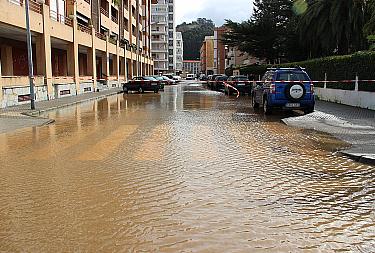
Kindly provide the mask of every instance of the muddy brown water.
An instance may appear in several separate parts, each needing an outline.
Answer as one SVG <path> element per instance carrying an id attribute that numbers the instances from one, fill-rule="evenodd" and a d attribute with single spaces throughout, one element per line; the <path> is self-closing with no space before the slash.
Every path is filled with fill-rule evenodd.
<path id="1" fill-rule="evenodd" d="M 343 143 L 325 134 L 291 128 L 281 124 L 279 116 L 267 117 L 251 109 L 248 98 L 228 98 L 219 93 L 207 91 L 193 82 L 166 88 L 166 92 L 159 94 L 139 94 L 120 95 L 51 112 L 46 115 L 57 120 L 55 124 L 37 128 L 26 128 L 13 133 L 0 135 L 0 252 L 374 252 L 375 245 L 374 205 L 375 201 L 374 168 L 333 154 L 336 147 L 345 147 Z"/>

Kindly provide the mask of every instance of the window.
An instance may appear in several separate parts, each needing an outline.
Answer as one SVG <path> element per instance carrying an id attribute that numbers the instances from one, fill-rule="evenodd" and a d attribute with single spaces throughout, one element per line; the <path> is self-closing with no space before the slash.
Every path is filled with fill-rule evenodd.
<path id="1" fill-rule="evenodd" d="M 289 71 L 291 72 L 286 72 L 280 73 L 278 74 L 276 80 L 279 81 L 310 81 L 308 76 L 305 73 L 301 72 L 295 72 Z"/>

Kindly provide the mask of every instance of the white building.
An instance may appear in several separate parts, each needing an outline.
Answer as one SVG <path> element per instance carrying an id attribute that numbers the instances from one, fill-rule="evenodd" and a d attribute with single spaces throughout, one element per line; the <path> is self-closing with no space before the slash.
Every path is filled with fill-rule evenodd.
<path id="1" fill-rule="evenodd" d="M 176 36 L 175 13 L 175 5 L 173 0 L 158 0 L 156 4 L 152 4 L 152 17 L 151 19 L 153 24 L 152 27 L 152 45 L 151 49 L 154 60 L 154 68 L 155 74 L 170 72 L 175 72 L 176 68 Z"/>
<path id="2" fill-rule="evenodd" d="M 200 74 L 201 70 L 201 61 L 197 60 L 184 60 L 183 63 L 183 71 L 187 74 L 193 74 L 197 75 Z"/>
<path id="3" fill-rule="evenodd" d="M 183 39 L 182 34 L 181 32 L 177 32 L 176 35 L 176 72 L 182 72 L 183 68 Z"/>

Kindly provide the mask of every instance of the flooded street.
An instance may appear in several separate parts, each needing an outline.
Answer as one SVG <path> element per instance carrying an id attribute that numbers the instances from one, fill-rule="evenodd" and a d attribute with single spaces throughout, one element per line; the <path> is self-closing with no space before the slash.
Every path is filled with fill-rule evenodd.
<path id="1" fill-rule="evenodd" d="M 347 158 L 333 155 L 335 148 L 346 145 L 323 134 L 294 129 L 280 123 L 281 116 L 267 117 L 251 108 L 249 97 L 229 98 L 219 93 L 208 91 L 194 83 L 184 83 L 178 86 L 168 87 L 160 94 L 123 94 L 51 112 L 47 116 L 56 120 L 56 124 L 35 128 L 27 128 L 13 133 L 0 135 L 0 252 L 7 252 L 375 252 L 375 167 L 353 162 Z"/>

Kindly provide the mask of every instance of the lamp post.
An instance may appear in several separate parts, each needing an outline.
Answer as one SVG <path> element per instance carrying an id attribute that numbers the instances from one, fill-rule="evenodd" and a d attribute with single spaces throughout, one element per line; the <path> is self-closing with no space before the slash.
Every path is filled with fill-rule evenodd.
<path id="1" fill-rule="evenodd" d="M 35 98 L 34 85 L 33 80 L 34 82 L 33 65 L 32 45 L 32 41 L 30 27 L 29 5 L 29 0 L 25 0 L 26 21 L 27 36 L 27 40 L 28 60 L 29 78 L 30 92 L 31 106 L 31 110 L 35 110 Z"/>
<path id="2" fill-rule="evenodd" d="M 28 59 L 29 79 L 30 90 L 31 108 L 33 110 L 35 110 L 35 101 L 34 80 L 33 60 L 32 47 L 32 37 L 30 27 L 29 3 L 29 0 L 25 0 L 25 8 L 26 20 L 27 40 Z M 43 0 L 37 0 L 37 4 L 38 3 L 42 5 L 46 2 Z"/>

